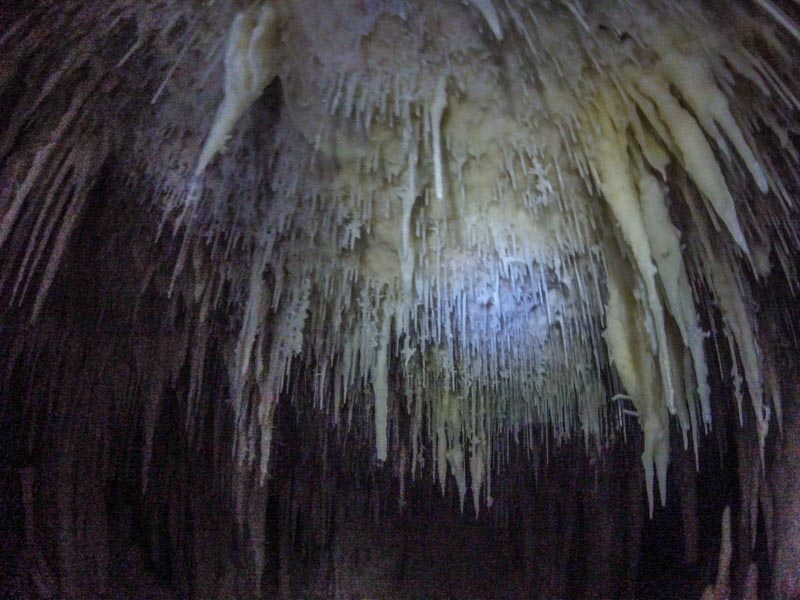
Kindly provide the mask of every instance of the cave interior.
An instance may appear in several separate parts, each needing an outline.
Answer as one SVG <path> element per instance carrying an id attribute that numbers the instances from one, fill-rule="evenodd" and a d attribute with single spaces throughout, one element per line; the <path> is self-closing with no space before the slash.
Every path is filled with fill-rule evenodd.
<path id="1" fill-rule="evenodd" d="M 797 266 L 800 248 L 800 7 L 796 0 L 646 2 L 559 0 L 257 0 L 109 0 L 23 0 L 0 4 L 0 348 L 0 598 L 800 598 L 800 352 Z"/>

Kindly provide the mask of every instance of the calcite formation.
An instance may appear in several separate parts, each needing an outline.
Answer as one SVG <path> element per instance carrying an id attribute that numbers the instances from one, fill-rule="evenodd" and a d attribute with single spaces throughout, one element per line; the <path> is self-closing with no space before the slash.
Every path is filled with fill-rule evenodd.
<path id="1" fill-rule="evenodd" d="M 771 276 L 796 291 L 798 249 L 798 26 L 785 6 L 768 0 L 726 3 L 723 11 L 703 2 L 536 0 L 280 0 L 154 3 L 113 0 L 99 10 L 92 3 L 43 1 L 8 10 L 11 26 L 0 32 L 0 95 L 11 107 L 0 129 L 0 290 L 7 319 L 33 329 L 48 312 L 48 296 L 95 187 L 112 176 L 122 189 L 147 191 L 129 200 L 155 212 L 162 226 L 142 247 L 180 246 L 166 284 L 154 255 L 139 296 L 159 282 L 185 363 L 165 364 L 146 383 L 140 374 L 119 375 L 127 406 L 141 408 L 143 486 L 147 481 L 163 386 L 187 375 L 186 420 L 190 440 L 202 427 L 201 397 L 232 411 L 232 485 L 243 520 L 260 510 L 253 496 L 268 480 L 276 406 L 286 400 L 313 412 L 322 427 L 341 432 L 359 426 L 377 460 L 399 478 L 428 476 L 443 487 L 452 475 L 462 506 L 470 495 L 475 515 L 494 500 L 493 479 L 503 472 L 516 448 L 538 457 L 554 445 L 579 442 L 600 452 L 637 422 L 643 433 L 642 465 L 652 514 L 656 484 L 665 503 L 672 422 L 699 463 L 700 438 L 716 426 L 712 373 L 732 388 L 740 423 L 752 423 L 763 470 L 766 439 L 783 424 L 779 370 L 754 311 L 755 291 Z M 24 335 L 9 339 L 8 356 L 27 356 Z M 211 380 L 209 363 L 219 354 L 226 367 Z M 134 324 L 140 299 L 129 301 Z"/>

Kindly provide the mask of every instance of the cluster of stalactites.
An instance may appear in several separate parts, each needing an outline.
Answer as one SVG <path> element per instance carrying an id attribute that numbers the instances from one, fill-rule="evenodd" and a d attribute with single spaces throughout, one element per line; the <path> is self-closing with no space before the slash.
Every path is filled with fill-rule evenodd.
<path id="1" fill-rule="evenodd" d="M 163 28 L 146 6 L 118 0 L 99 18 L 87 7 L 72 12 L 50 7 L 53 18 L 91 26 L 74 27 L 74 47 L 49 75 L 30 47 L 49 33 L 24 20 L 0 37 L 14 68 L 0 78 L 4 94 L 27 63 L 42 89 L 27 92 L 0 136 L 4 175 L 18 176 L 18 184 L 0 188 L 0 251 L 19 246 L 0 284 L 14 303 L 31 300 L 35 320 L 110 147 L 114 85 L 126 90 L 135 58 L 148 43 L 175 55 L 175 64 L 159 75 L 133 149 L 159 157 L 136 165 L 171 194 L 154 200 L 170 215 L 182 207 L 185 224 L 204 223 L 214 251 L 220 246 L 252 248 L 250 264 L 220 266 L 213 286 L 198 282 L 205 315 L 215 307 L 205 291 L 228 279 L 241 303 L 238 338 L 230 345 L 230 387 L 238 431 L 236 455 L 266 478 L 275 405 L 295 372 L 293 360 L 313 366 L 315 405 L 334 423 L 346 423 L 354 405 L 366 399 L 372 412 L 376 455 L 416 474 L 424 469 L 444 485 L 450 471 L 462 498 L 491 502 L 491 475 L 503 467 L 513 442 L 535 450 L 544 438 L 602 443 L 630 414 L 623 394 L 612 401 L 606 375 L 610 363 L 635 409 L 645 437 L 644 460 L 651 506 L 656 475 L 664 496 L 670 415 L 678 419 L 686 445 L 713 424 L 709 382 L 711 345 L 698 317 L 706 297 L 716 309 L 732 357 L 731 376 L 740 414 L 749 398 L 762 448 L 773 418 L 780 424 L 780 400 L 773 370 L 762 354 L 750 286 L 776 266 L 795 284 L 797 156 L 793 133 L 800 107 L 792 59 L 798 29 L 770 2 L 730 7 L 728 26 L 746 34 L 732 35 L 692 3 L 625 2 L 392 0 L 387 2 L 292 0 L 252 2 L 213 40 L 211 25 L 224 22 L 222 7 L 208 20 L 188 9 Z M 242 153 L 246 162 L 235 164 L 249 109 L 276 76 L 281 81 L 282 105 L 268 139 Z M 189 57 L 221 58 L 220 105 L 208 114 L 205 145 L 194 139 L 197 123 L 187 123 L 184 85 L 206 109 L 215 65 L 202 64 L 195 74 Z M 104 43 L 103 32 L 120 32 L 129 18 L 139 23 L 132 47 Z M 233 180 L 248 198 L 217 193 Z M 72 90 L 67 101 L 54 100 L 58 87 Z M 412 431 L 399 435 L 401 419 Z"/>
<path id="2" fill-rule="evenodd" d="M 777 97 L 784 91 L 771 76 L 769 67 L 741 48 L 728 48 L 711 36 L 712 48 L 721 53 L 704 62 L 697 57 L 704 47 L 680 49 L 677 38 L 668 28 L 646 32 L 657 57 L 649 67 L 626 65 L 615 74 L 618 87 L 608 80 L 582 117 L 584 127 L 594 129 L 585 137 L 586 154 L 594 167 L 593 178 L 618 227 L 614 230 L 625 257 L 607 248 L 608 294 L 606 340 L 613 363 L 638 412 L 645 439 L 644 464 L 652 513 L 654 466 L 665 503 L 670 414 L 678 418 L 685 442 L 690 431 L 697 454 L 700 418 L 707 428 L 712 425 L 705 334 L 700 328 L 695 297 L 686 263 L 691 261 L 696 282 L 702 282 L 720 313 L 732 360 L 732 379 L 741 420 L 744 380 L 753 410 L 762 458 L 773 407 L 780 423 L 780 399 L 775 381 L 767 381 L 770 372 L 758 348 L 758 330 L 748 281 L 767 274 L 772 249 L 785 265 L 790 256 L 783 253 L 785 240 L 770 240 L 764 223 L 772 214 L 794 210 L 793 203 L 770 168 L 761 163 L 770 158 L 757 143 L 756 124 L 764 105 L 734 106 L 738 110 L 749 109 L 753 114 L 735 117 L 731 104 L 737 99 L 730 82 L 737 80 Z M 681 232 L 670 216 L 670 200 L 691 216 Z M 785 138 L 774 119 L 763 118 L 757 127 L 771 126 L 773 139 Z M 675 165 L 686 175 L 683 185 L 666 174 Z M 797 98 L 785 94 L 786 110 L 797 110 Z M 755 220 L 752 203 L 760 203 Z"/>
<path id="3" fill-rule="evenodd" d="M 443 64 L 401 51 L 395 57 L 371 30 L 356 36 L 361 63 L 320 54 L 329 40 L 296 14 L 292 2 L 260 4 L 234 20 L 226 56 L 225 96 L 197 169 L 199 177 L 245 108 L 276 75 L 282 77 L 286 115 L 276 129 L 273 222 L 264 224 L 253 264 L 249 298 L 232 366 L 238 404 L 250 373 L 259 391 L 258 426 L 246 431 L 247 440 L 267 439 L 261 470 L 266 477 L 271 413 L 295 356 L 316 363 L 317 404 L 338 422 L 343 408 L 372 390 L 377 459 L 384 460 L 404 443 L 411 447 L 410 470 L 427 465 L 443 486 L 449 468 L 464 500 L 469 472 L 474 502 L 491 498 L 488 477 L 501 466 L 511 438 L 539 445 L 535 429 L 546 428 L 563 440 L 580 431 L 588 441 L 609 435 L 602 416 L 610 403 L 602 372 L 610 359 L 645 432 L 643 460 L 652 512 L 654 475 L 665 499 L 670 414 L 678 419 L 686 444 L 712 425 L 707 334 L 700 327 L 697 287 L 702 285 L 719 311 L 732 358 L 732 376 L 740 416 L 744 397 L 749 395 L 762 449 L 773 411 L 780 422 L 780 399 L 758 346 L 758 332 L 748 282 L 769 272 L 771 252 L 794 282 L 790 256 L 797 248 L 793 225 L 776 226 L 774 220 L 797 210 L 764 143 L 782 143 L 785 159 L 794 167 L 798 160 L 780 113 L 798 114 L 792 83 L 779 79 L 768 62 L 716 29 L 697 6 L 678 11 L 649 4 L 546 2 L 535 12 L 526 2 L 488 3 L 432 9 L 388 6 L 368 22 L 385 37 L 401 39 L 417 18 L 455 60 Z M 408 441 L 390 435 L 394 403 L 409 414 L 413 431 Z M 466 20 L 474 29 L 455 40 L 434 29 L 445 15 L 455 30 Z M 506 53 L 506 72 L 490 59 L 492 49 Z M 767 40 L 776 54 L 792 55 L 773 35 Z M 304 37 L 315 40 L 310 49 L 291 46 Z M 759 22 L 736 10 L 734 16 L 754 26 Z M 741 88 L 754 95 L 744 103 L 736 98 Z"/>

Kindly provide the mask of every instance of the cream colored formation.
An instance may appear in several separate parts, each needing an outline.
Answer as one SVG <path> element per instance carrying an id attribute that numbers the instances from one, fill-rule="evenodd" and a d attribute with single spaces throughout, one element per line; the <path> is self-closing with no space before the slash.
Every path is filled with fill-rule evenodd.
<path id="1" fill-rule="evenodd" d="M 779 154 L 796 171 L 798 155 L 786 131 L 800 104 L 756 48 L 785 57 L 791 52 L 765 23 L 770 14 L 731 5 L 727 24 L 713 24 L 697 3 L 488 0 L 425 2 L 416 0 L 379 2 L 287 0 L 257 3 L 232 18 L 225 56 L 224 96 L 197 164 L 194 187 L 215 176 L 211 165 L 242 116 L 275 78 L 279 78 L 284 106 L 274 131 L 269 218 L 253 226 L 257 244 L 238 344 L 230 356 L 235 408 L 245 411 L 244 388 L 257 389 L 258 417 L 240 430 L 240 459 L 260 458 L 262 478 L 267 476 L 273 412 L 296 357 L 313 366 L 318 409 L 337 423 L 346 424 L 354 402 L 372 402 L 376 456 L 416 473 L 425 465 L 443 486 L 449 469 L 464 502 L 469 481 L 476 512 L 492 499 L 491 476 L 504 464 L 514 443 L 535 452 L 543 443 L 579 436 L 597 445 L 622 428 L 626 414 L 635 414 L 644 433 L 644 464 L 651 510 L 655 478 L 665 501 L 670 419 L 677 418 L 686 447 L 713 425 L 709 377 L 714 350 L 700 318 L 707 297 L 719 313 L 733 362 L 731 375 L 739 411 L 753 411 L 761 442 L 780 415 L 780 397 L 761 351 L 749 285 L 778 267 L 794 282 L 790 254 L 798 248 L 792 221 L 797 199 L 789 196 L 772 161 Z M 400 413 L 411 424 L 408 436 L 399 430 Z M 610 364 L 624 391 L 608 378 Z"/>

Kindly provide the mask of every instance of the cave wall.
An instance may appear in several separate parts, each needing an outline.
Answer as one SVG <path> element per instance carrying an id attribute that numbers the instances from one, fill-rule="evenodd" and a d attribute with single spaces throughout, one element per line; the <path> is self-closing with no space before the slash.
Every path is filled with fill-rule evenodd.
<path id="1" fill-rule="evenodd" d="M 95 212 L 81 224 L 38 335 L 18 337 L 3 383 L 4 514 L 11 552 L 4 573 L 6 590 L 37 596 L 86 597 L 106 594 L 251 597 L 256 589 L 266 596 L 487 597 L 692 597 L 717 578 L 720 515 L 725 504 L 734 507 L 735 555 L 731 575 L 735 597 L 744 597 L 744 574 L 752 561 L 761 568 L 760 597 L 791 597 L 796 585 L 797 538 L 793 533 L 799 496 L 795 494 L 798 415 L 793 377 L 784 378 L 785 411 L 783 433 L 772 433 L 763 473 L 753 432 L 740 427 L 731 395 L 719 427 L 704 438 L 699 472 L 691 449 L 676 453 L 672 462 L 668 505 L 648 520 L 640 458 L 642 440 L 635 429 L 599 454 L 576 445 L 552 448 L 549 455 L 529 456 L 522 448 L 512 460 L 492 506 L 475 517 L 469 497 L 462 513 L 455 481 L 449 477 L 444 497 L 427 476 L 399 481 L 389 466 L 374 465 L 370 442 L 356 426 L 344 440 L 300 400 L 308 391 L 294 390 L 279 407 L 273 453 L 274 471 L 265 488 L 239 490 L 240 501 L 228 493 L 239 467 L 226 450 L 233 426 L 231 413 L 210 394 L 190 395 L 192 361 L 187 350 L 202 302 L 168 313 L 161 310 L 168 263 L 156 273 L 145 296 L 124 293 L 141 286 L 147 265 L 119 255 L 137 247 L 130 239 L 106 235 L 135 220 L 134 237 L 155 226 L 151 217 L 111 201 L 92 205 Z M 206 390 L 222 379 L 212 351 L 203 376 Z M 129 319 L 129 297 L 141 298 L 135 329 Z M 116 294 L 99 295 L 102 281 L 115 275 Z M 758 523 L 753 532 L 747 510 L 755 498 Z M 782 352 L 784 369 L 793 374 L 793 352 Z M 178 252 L 178 245 L 164 244 L 163 255 Z M 131 404 L 130 389 L 148 400 Z M 186 418 L 193 409 L 202 416 L 197 423 Z M 791 341 L 766 346 L 794 348 Z M 95 198 L 106 198 L 102 183 Z M 354 415 L 354 424 L 370 415 Z"/>
<path id="2" fill-rule="evenodd" d="M 38 176 L 72 182 L 72 170 L 79 169 L 88 187 L 58 201 L 41 193 L 2 247 L 2 290 L 11 301 L 3 306 L 0 324 L 0 475 L 3 557 L 0 592 L 23 597 L 159 596 L 164 597 L 340 596 L 417 597 L 698 596 L 717 576 L 722 509 L 730 504 L 733 514 L 733 557 L 729 580 L 734 597 L 747 597 L 751 563 L 760 570 L 755 591 L 761 597 L 794 597 L 799 590 L 800 434 L 794 296 L 780 274 L 763 285 L 758 297 L 760 347 L 775 360 L 783 399 L 782 430 L 771 427 L 762 464 L 753 416 L 737 412 L 729 375 L 733 361 L 723 344 L 714 374 L 715 426 L 701 437 L 699 470 L 674 427 L 667 505 L 648 519 L 641 457 L 644 440 L 632 420 L 605 445 L 557 441 L 544 430 L 541 453 L 514 447 L 488 506 L 475 516 L 470 487 L 463 510 L 452 473 L 440 489 L 427 466 L 411 478 L 401 455 L 376 465 L 367 407 L 351 409 L 347 427 L 333 427 L 324 412 L 315 409 L 314 364 L 291 363 L 298 376 L 276 405 L 270 477 L 262 483 L 257 475 L 260 449 L 243 462 L 235 452 L 238 417 L 228 402 L 231 392 L 225 355 L 238 331 L 238 313 L 229 307 L 242 302 L 230 279 L 206 275 L 249 254 L 245 244 L 231 243 L 224 260 L 202 239 L 173 224 L 147 201 L 168 186 L 136 171 L 126 142 L 111 131 L 150 131 L 143 122 L 160 115 L 146 110 L 171 65 L 154 59 L 131 63 L 134 73 L 107 79 L 108 66 L 77 65 L 60 84 L 73 94 L 51 92 L 50 110 L 35 117 L 22 68 L 3 87 L 2 102 L 14 108 L 16 132 L 6 131 L 1 165 L 3 191 L 19 184 L 36 148 L 25 141 L 58 129 L 76 149 L 63 170 Z M 32 267 L 33 281 L 45 280 L 45 292 L 15 281 L 25 262 L 24 242 L 37 227 L 38 207 L 56 202 L 65 218 Z M 116 65 L 135 37 L 133 16 L 122 14 L 103 62 Z M 104 98 L 91 117 L 63 124 L 56 116 L 95 95 Z M 36 1 L 3 8 L 16 23 L 28 7 L 36 19 Z M 46 81 L 45 56 L 27 65 L 38 85 Z M 255 123 L 275 111 L 268 97 L 251 111 Z M 187 158 L 199 149 L 198 135 L 186 141 Z M 4 194 L 4 216 L 21 209 Z M 137 78 L 142 98 L 125 96 Z M 706 328 L 722 327 L 711 309 Z M 86 32 L 72 32 L 76 45 Z"/>

